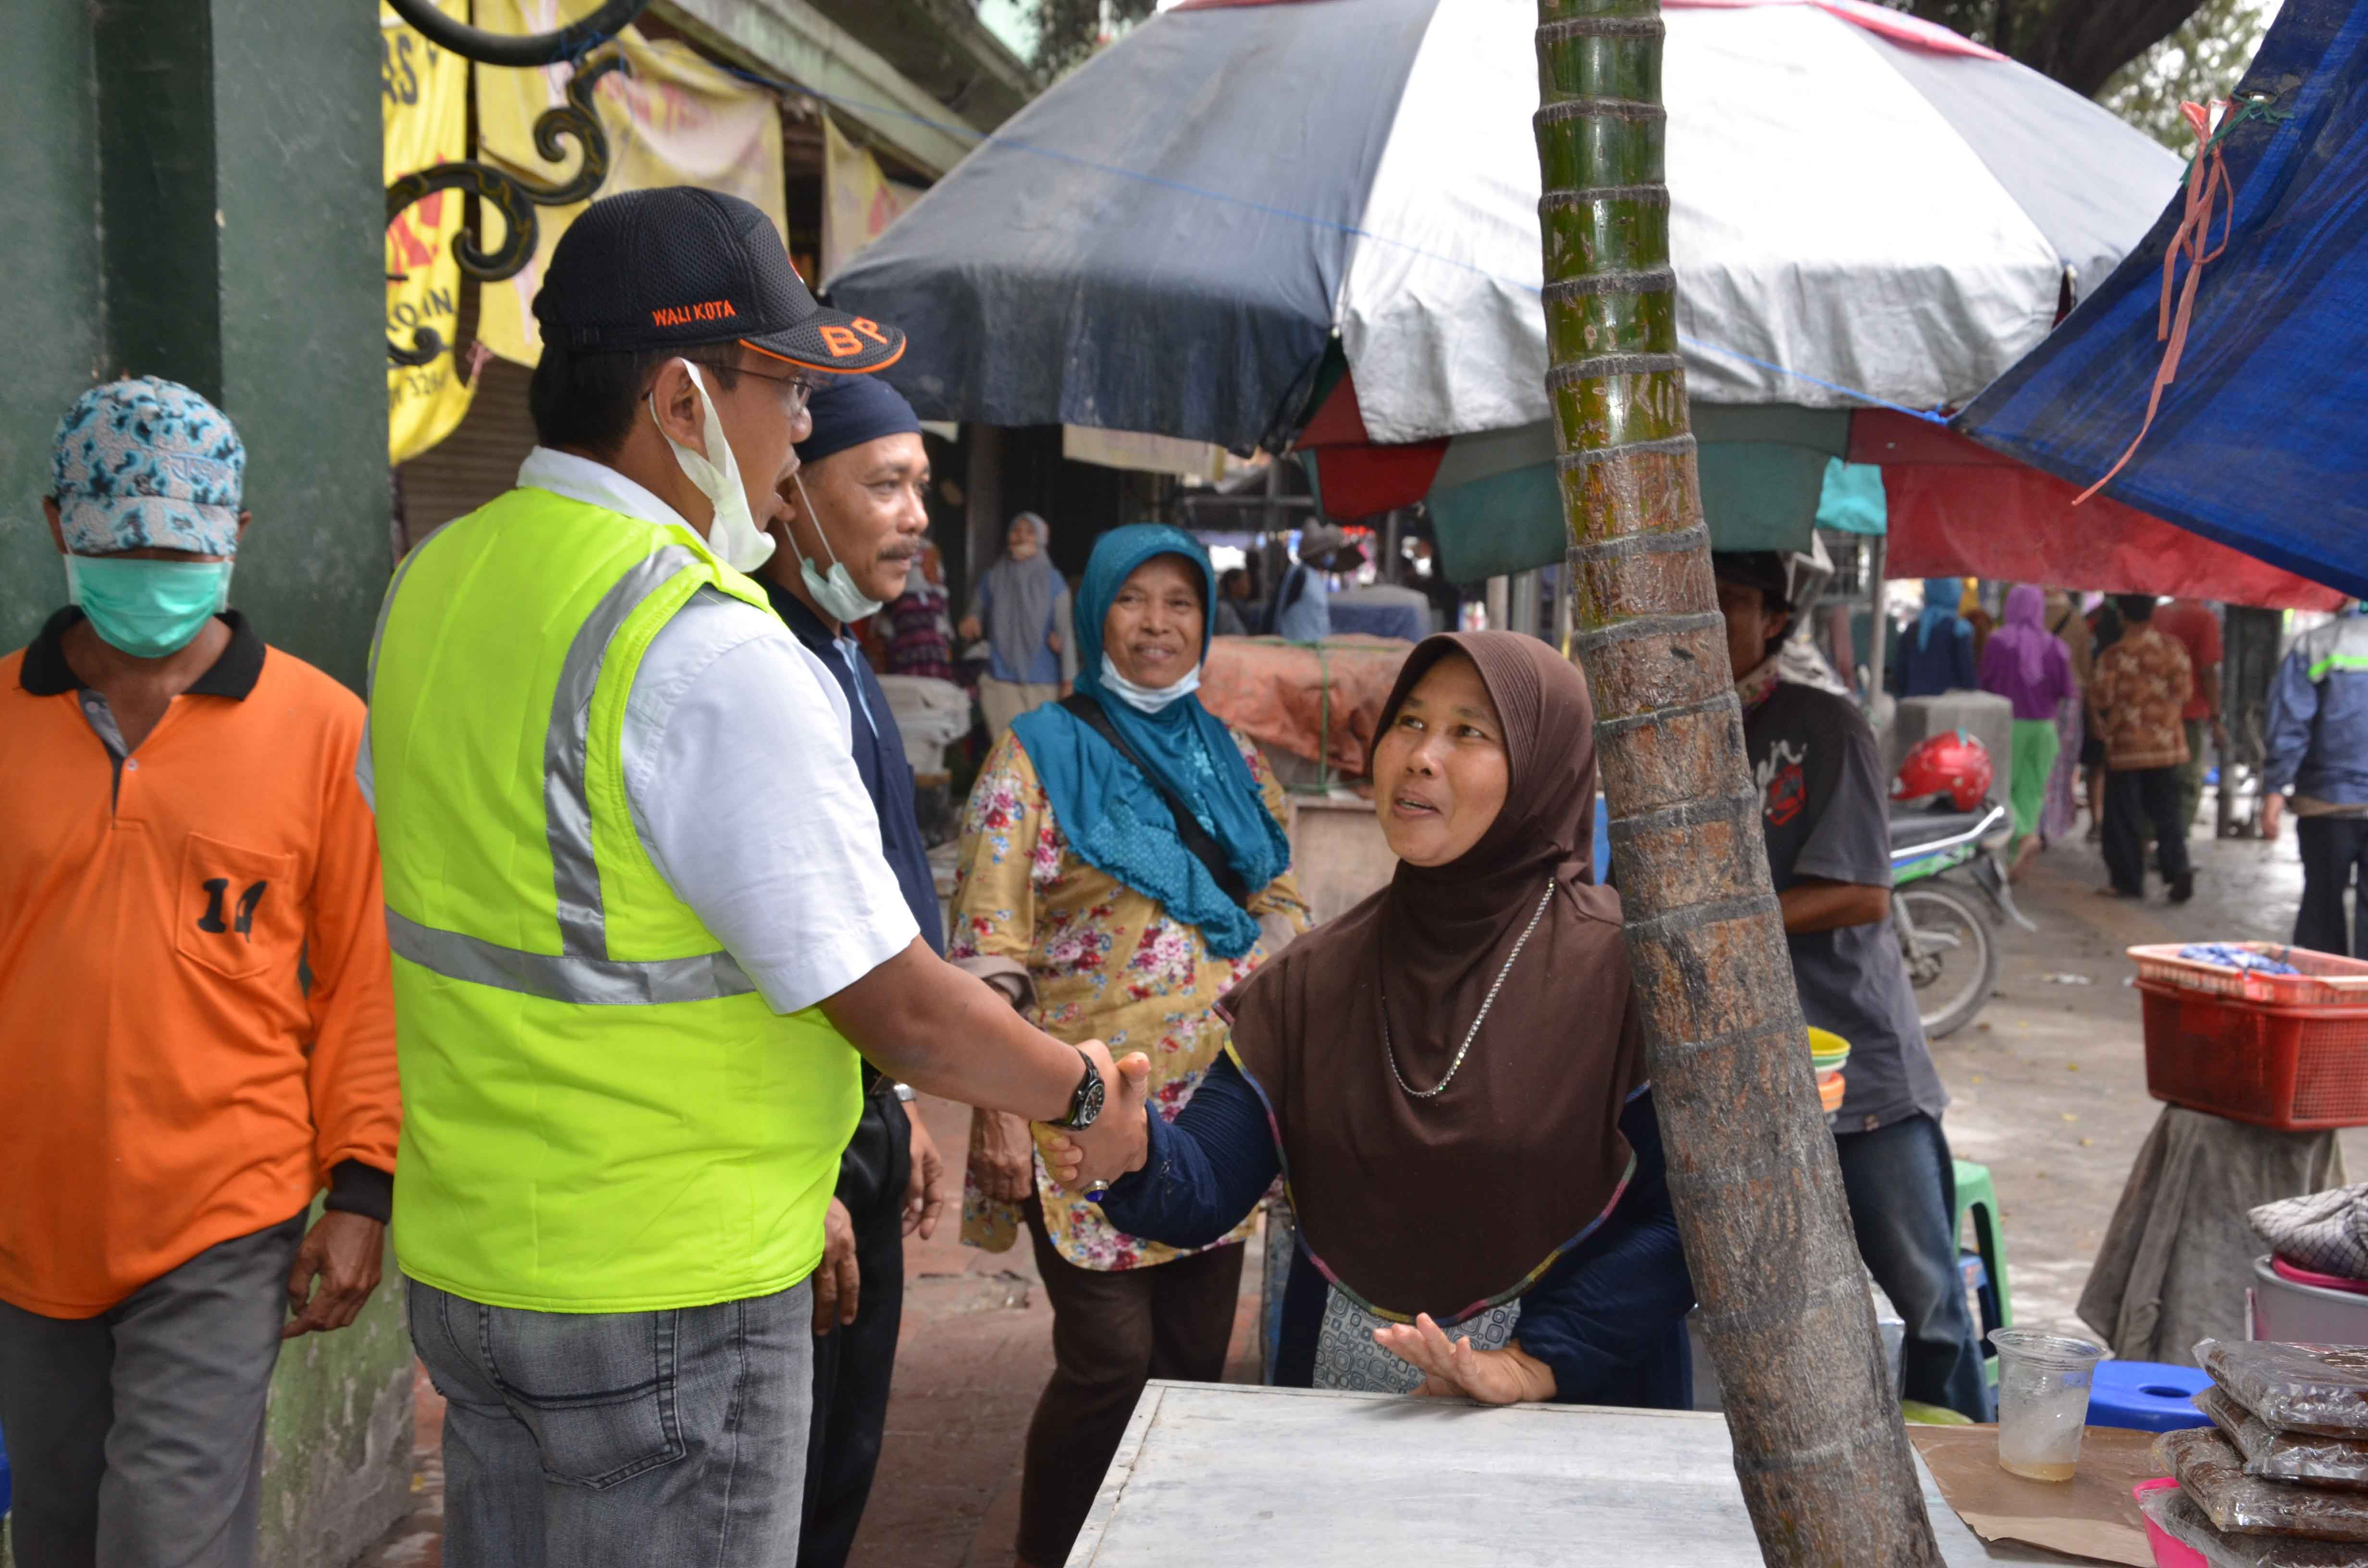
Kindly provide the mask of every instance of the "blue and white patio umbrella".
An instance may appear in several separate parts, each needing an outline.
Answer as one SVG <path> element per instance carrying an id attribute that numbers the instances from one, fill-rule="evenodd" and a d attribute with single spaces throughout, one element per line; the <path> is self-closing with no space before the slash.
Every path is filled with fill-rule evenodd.
<path id="1" fill-rule="evenodd" d="M 912 346 L 891 375 L 928 416 L 1007 425 L 1064 423 L 1313 452 L 1327 509 L 1351 518 L 1427 501 L 1446 565 L 1460 581 L 1560 560 L 1564 545 L 1544 390 L 1533 0 L 1192 0 L 1144 24 L 1017 115 L 828 285 L 837 302 L 904 325 Z M 2089 100 L 1953 33 L 1862 0 L 1664 0 L 1666 150 L 1681 330 L 1713 537 L 1725 548 L 1804 547 L 1850 443 L 1850 410 L 1879 403 L 1918 411 L 1961 405 L 2026 351 L 2142 237 L 2181 174 L 2177 157 Z"/>
<path id="2" fill-rule="evenodd" d="M 898 322 L 913 345 L 892 376 L 928 417 L 1138 429 L 1245 448 L 1292 434 L 1336 333 L 1374 442 L 1403 443 L 1543 425 L 1543 401 L 1533 0 L 1191 0 L 1148 21 L 1027 107 L 828 285 L 839 304 Z M 1918 409 L 1963 403 L 2046 334 L 2060 311 L 2137 242 L 2178 181 L 2178 159 L 2093 103 L 1952 33 L 1858 0 L 1668 0 L 1664 82 L 1672 229 L 1691 393 L 1699 401 L 1840 408 L 1875 398 Z"/>

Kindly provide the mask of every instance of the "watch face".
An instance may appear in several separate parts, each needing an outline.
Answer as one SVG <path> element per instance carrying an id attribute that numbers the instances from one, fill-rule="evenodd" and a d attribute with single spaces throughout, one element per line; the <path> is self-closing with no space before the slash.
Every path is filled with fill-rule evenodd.
<path id="1" fill-rule="evenodd" d="M 1092 1126 L 1103 1109 L 1106 1095 L 1106 1086 L 1097 1071 L 1088 1074 L 1087 1081 L 1081 1085 L 1072 1112 L 1071 1124 L 1073 1128 L 1083 1129 Z"/>

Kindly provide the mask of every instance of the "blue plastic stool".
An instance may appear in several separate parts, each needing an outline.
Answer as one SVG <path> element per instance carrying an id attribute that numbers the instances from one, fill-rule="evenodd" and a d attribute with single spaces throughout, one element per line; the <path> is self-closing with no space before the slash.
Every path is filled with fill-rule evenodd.
<path id="1" fill-rule="evenodd" d="M 2087 1425 L 2157 1432 L 2213 1425 L 2209 1417 L 2194 1407 L 2189 1396 L 2211 1385 L 2209 1375 L 2196 1369 L 2156 1363 L 2107 1359 L 2095 1366 Z"/>

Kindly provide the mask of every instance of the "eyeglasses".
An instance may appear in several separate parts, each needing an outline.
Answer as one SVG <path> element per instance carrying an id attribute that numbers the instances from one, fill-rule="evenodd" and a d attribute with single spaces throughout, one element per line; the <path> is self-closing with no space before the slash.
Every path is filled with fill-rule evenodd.
<path id="1" fill-rule="evenodd" d="M 789 389 L 789 413 L 793 417 L 807 407 L 812 397 L 823 383 L 806 373 L 795 371 L 786 375 L 776 375 L 743 367 L 736 373 L 786 385 Z"/>

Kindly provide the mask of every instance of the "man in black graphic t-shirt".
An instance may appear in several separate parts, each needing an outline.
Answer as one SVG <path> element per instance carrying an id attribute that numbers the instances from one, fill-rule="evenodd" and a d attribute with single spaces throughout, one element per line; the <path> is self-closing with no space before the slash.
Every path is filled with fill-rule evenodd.
<path id="1" fill-rule="evenodd" d="M 1871 726 L 1846 698 L 1779 679 L 1776 648 L 1790 622 L 1789 575 L 1783 558 L 1770 551 L 1713 557 L 1744 720 L 1747 750 L 1760 797 L 1772 881 L 1782 905 L 1796 983 L 1805 1020 L 1850 1042 L 1843 1103 L 1832 1119 L 1852 1223 L 1862 1259 L 1907 1323 L 1902 1368 L 1905 1397 L 1990 1420 L 1988 1389 L 1958 1267 L 1952 1158 L 1939 1119 L 1949 1101 L 1931 1060 L 1889 911 L 1891 880 L 1885 785 Z"/>

